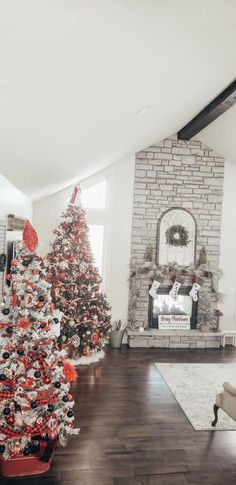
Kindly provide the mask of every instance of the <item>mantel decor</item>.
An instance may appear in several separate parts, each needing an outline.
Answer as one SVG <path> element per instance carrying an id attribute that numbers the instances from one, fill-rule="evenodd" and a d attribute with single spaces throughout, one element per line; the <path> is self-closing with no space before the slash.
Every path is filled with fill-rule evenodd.
<path id="1" fill-rule="evenodd" d="M 138 305 L 140 293 L 137 283 L 140 275 L 145 274 L 148 279 L 151 287 L 154 281 L 158 282 L 159 286 L 170 284 L 171 281 L 173 283 L 177 280 L 181 280 L 184 284 L 185 280 L 187 284 L 190 280 L 193 287 L 197 281 L 201 280 L 201 286 L 206 286 L 210 292 L 214 295 L 214 300 L 216 304 L 224 299 L 224 295 L 218 291 L 218 283 L 219 279 L 222 275 L 222 272 L 219 268 L 215 267 L 209 263 L 203 264 L 197 267 L 196 265 L 182 266 L 174 262 L 164 265 L 158 265 L 151 261 L 144 261 L 144 263 L 140 266 L 131 267 L 131 271 L 129 279 L 130 282 L 131 296 L 129 307 L 129 326 L 131 329 L 135 328 L 135 311 Z"/>

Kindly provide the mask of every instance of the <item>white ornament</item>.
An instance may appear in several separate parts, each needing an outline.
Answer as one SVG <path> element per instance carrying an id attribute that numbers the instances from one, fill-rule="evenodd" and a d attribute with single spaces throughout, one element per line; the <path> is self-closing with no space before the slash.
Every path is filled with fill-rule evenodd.
<path id="1" fill-rule="evenodd" d="M 56 323 L 53 323 L 52 321 L 51 330 L 52 334 L 56 337 L 59 337 L 60 335 L 60 322 Z"/>
<path id="2" fill-rule="evenodd" d="M 60 269 L 64 269 L 63 270 L 68 268 L 68 263 L 66 261 L 62 261 L 62 263 L 61 261 L 59 265 Z"/>

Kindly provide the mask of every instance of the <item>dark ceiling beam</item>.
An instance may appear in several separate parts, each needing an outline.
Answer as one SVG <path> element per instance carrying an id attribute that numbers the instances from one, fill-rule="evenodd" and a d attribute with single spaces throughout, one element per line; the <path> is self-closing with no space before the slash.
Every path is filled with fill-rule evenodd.
<path id="1" fill-rule="evenodd" d="M 177 135 L 179 140 L 189 140 L 222 114 L 231 107 L 233 106 L 236 101 L 236 79 L 222 92 L 212 101 L 196 116 L 187 124 L 179 131 Z"/>

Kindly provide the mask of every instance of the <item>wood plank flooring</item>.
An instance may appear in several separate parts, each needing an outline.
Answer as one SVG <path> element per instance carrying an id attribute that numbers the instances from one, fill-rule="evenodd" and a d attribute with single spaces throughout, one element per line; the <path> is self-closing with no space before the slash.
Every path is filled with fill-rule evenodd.
<path id="1" fill-rule="evenodd" d="M 80 368 L 78 382 L 72 387 L 78 411 L 77 422 L 81 428 L 80 436 L 72 439 L 67 447 L 57 449 L 50 472 L 40 476 L 21 479 L 0 479 L 1 485 L 11 484 L 24 485 L 177 485 L 203 484 L 226 485 L 236 484 L 236 432 L 230 431 L 198 432 L 194 430 L 155 368 L 154 362 L 236 362 L 236 349 L 229 347 L 219 350 L 129 349 L 123 345 L 121 350 L 107 348 L 105 359 L 96 365 Z"/>

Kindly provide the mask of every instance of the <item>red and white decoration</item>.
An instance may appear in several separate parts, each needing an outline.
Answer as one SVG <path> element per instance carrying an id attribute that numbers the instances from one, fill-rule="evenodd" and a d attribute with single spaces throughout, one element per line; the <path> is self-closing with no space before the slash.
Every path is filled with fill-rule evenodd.
<path id="1" fill-rule="evenodd" d="M 163 281 L 158 280 L 154 280 L 150 289 L 149 292 L 150 295 L 154 300 L 157 299 L 158 295 L 157 292 L 162 282 Z"/>
<path id="2" fill-rule="evenodd" d="M 184 278 L 180 276 L 178 276 L 176 277 L 171 290 L 170 290 L 169 294 L 175 301 L 177 298 L 178 292 L 180 288 L 184 281 Z"/>
<path id="3" fill-rule="evenodd" d="M 198 292 L 203 283 L 203 279 L 198 277 L 196 277 L 191 290 L 189 293 L 189 294 L 192 298 L 194 302 L 198 301 Z"/>

